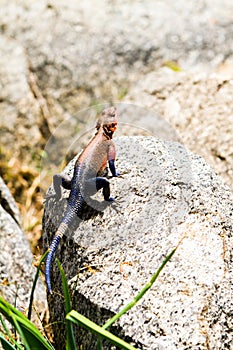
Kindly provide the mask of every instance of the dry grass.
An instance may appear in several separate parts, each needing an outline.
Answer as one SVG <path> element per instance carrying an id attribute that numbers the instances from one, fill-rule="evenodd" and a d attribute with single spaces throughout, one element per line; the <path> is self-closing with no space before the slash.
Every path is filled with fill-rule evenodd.
<path id="1" fill-rule="evenodd" d="M 43 212 L 43 208 L 42 199 L 40 193 L 40 176 L 38 164 L 39 160 L 38 159 L 32 160 L 30 154 L 25 155 L 22 157 L 19 153 L 12 155 L 10 151 L 1 150 L 0 163 L 0 174 L 11 192 L 19 208 L 22 218 L 22 225 L 25 232 L 33 253 L 37 255 L 41 253 L 41 243 L 42 231 L 41 220 Z"/>

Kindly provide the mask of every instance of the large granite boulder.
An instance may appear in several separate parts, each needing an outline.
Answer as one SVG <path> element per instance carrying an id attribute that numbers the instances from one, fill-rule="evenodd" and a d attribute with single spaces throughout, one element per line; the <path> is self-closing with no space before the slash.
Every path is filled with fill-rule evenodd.
<path id="1" fill-rule="evenodd" d="M 139 303 L 119 320 L 111 329 L 114 333 L 132 343 L 137 349 L 201 349 L 231 349 L 233 345 L 232 316 L 233 310 L 232 295 L 232 210 L 233 196 L 229 189 L 202 158 L 189 152 L 179 143 L 159 140 L 153 137 L 120 137 L 115 139 L 117 150 L 117 167 L 121 173 L 121 177 L 111 179 L 112 194 L 117 199 L 112 207 L 101 205 L 101 193 L 90 202 L 86 212 L 76 221 L 62 241 L 56 255 L 61 260 L 70 286 L 73 308 L 101 325 L 130 301 L 142 288 L 156 270 L 173 247 L 177 246 L 177 251 L 154 285 Z M 54 324 L 56 346 L 60 349 L 64 348 L 64 331 L 59 320 L 63 320 L 64 312 L 61 281 L 55 262 L 52 269 L 53 296 L 49 297 L 51 320 Z M 67 192 L 64 191 L 62 200 L 58 202 L 51 198 L 47 200 L 43 221 L 44 237 L 44 247 L 47 248 L 58 226 L 67 203 Z M 96 338 L 86 331 L 78 329 L 77 342 L 84 349 L 96 349 Z M 72 174 L 73 160 L 65 170 L 68 175 Z M 109 344 L 105 344 L 105 349 L 114 349 Z"/>

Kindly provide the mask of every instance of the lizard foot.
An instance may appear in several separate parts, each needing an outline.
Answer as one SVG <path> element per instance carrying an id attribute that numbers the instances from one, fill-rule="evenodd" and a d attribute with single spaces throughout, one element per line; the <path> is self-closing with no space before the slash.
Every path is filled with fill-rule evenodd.
<path id="1" fill-rule="evenodd" d="M 60 199 L 60 195 L 59 197 L 56 193 L 52 193 L 54 194 L 46 195 L 46 199 L 55 198 L 59 200 Z"/>
<path id="2" fill-rule="evenodd" d="M 114 177 L 118 177 L 123 178 L 123 175 L 127 174 L 131 171 L 123 171 L 125 172 L 121 172 L 119 173 L 117 172 L 115 176 L 108 176 L 109 179 L 110 177 L 110 179 Z"/>

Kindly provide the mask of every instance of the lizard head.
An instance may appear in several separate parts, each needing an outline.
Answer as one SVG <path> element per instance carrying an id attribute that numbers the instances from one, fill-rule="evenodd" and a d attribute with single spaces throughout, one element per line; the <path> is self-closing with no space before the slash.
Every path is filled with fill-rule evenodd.
<path id="1" fill-rule="evenodd" d="M 99 130 L 101 126 L 102 127 L 106 135 L 111 138 L 117 127 L 117 111 L 116 107 L 111 107 L 103 110 L 102 115 L 99 119 L 96 126 L 97 130 Z"/>

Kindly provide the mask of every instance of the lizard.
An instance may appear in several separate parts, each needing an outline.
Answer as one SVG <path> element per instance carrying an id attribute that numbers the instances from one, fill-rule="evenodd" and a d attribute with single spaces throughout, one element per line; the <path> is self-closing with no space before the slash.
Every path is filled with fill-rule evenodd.
<path id="1" fill-rule="evenodd" d="M 53 177 L 53 185 L 56 198 L 61 198 L 61 186 L 70 191 L 66 210 L 59 226 L 54 236 L 46 259 L 45 270 L 45 278 L 49 294 L 52 294 L 50 275 L 51 266 L 53 258 L 60 241 L 76 217 L 80 213 L 83 208 L 86 198 L 92 195 L 101 189 L 103 190 L 104 200 L 110 202 L 115 201 L 110 195 L 110 183 L 108 179 L 102 176 L 108 164 L 110 170 L 113 177 L 119 176 L 116 170 L 115 164 L 116 152 L 115 146 L 112 138 L 117 126 L 117 111 L 115 107 L 111 107 L 103 110 L 101 117 L 97 121 L 95 134 L 86 147 L 81 153 L 75 163 L 72 179 L 70 180 L 61 175 L 55 174 Z"/>

